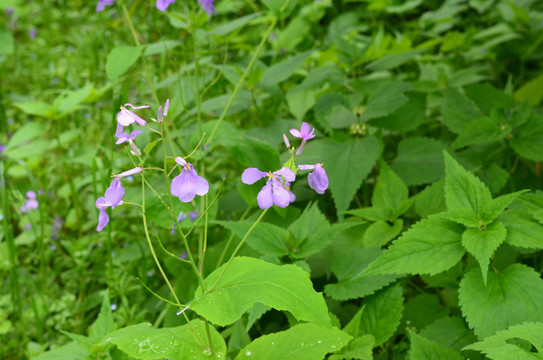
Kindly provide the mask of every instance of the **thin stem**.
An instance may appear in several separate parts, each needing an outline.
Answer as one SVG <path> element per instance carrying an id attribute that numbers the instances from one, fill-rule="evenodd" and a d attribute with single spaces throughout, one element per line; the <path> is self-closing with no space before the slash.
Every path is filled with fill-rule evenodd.
<path id="1" fill-rule="evenodd" d="M 256 226 L 262 219 L 269 209 L 270 208 L 266 209 L 265 209 L 259 217 L 247 232 L 243 238 L 235 249 L 227 263 L 225 265 L 220 275 L 213 285 L 212 285 L 208 291 L 210 293 L 219 282 L 228 268 L 230 264 L 239 251 L 246 240 L 250 234 L 254 229 Z"/>
<path id="2" fill-rule="evenodd" d="M 225 256 L 235 235 L 236 234 L 232 233 L 227 241 L 226 245 L 224 246 L 220 256 L 216 264 L 215 269 L 221 266 L 222 264 Z M 248 207 L 242 215 L 239 220 L 240 221 L 244 219 L 248 214 L 252 207 Z"/>

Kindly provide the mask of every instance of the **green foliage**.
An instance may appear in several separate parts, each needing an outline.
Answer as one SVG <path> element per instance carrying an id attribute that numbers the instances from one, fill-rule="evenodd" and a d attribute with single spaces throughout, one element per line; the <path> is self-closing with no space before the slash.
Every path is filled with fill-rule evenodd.
<path id="1" fill-rule="evenodd" d="M 106 66 L 106 73 L 109 80 L 112 81 L 116 80 L 117 78 L 126 73 L 131 66 L 136 63 L 136 62 L 142 53 L 144 47 L 138 46 L 118 46 L 111 50 L 112 51 L 108 54 Z"/>
<path id="2" fill-rule="evenodd" d="M 456 351 L 452 349 L 427 339 L 424 337 L 415 333 L 416 332 L 409 331 L 409 334 L 411 342 L 410 354 L 412 359 L 429 360 L 437 359 L 450 360 L 460 360 L 464 358 Z"/>

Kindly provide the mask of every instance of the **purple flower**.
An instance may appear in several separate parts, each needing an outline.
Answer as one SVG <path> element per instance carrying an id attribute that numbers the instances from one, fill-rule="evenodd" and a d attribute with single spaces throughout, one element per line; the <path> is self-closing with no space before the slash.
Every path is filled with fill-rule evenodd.
<path id="1" fill-rule="evenodd" d="M 150 108 L 146 105 L 136 107 L 129 103 L 128 103 L 120 107 L 120 111 L 117 115 L 117 122 L 122 126 L 127 126 L 135 122 L 142 126 L 146 126 L 146 121 L 134 113 L 130 110 L 126 109 L 126 106 L 129 106 L 134 109 Z M 119 127 L 117 127 L 117 131 L 119 131 Z"/>
<path id="2" fill-rule="evenodd" d="M 156 3 L 156 8 L 161 11 L 164 12 L 166 11 L 169 5 L 175 2 L 175 0 L 157 0 Z"/>
<path id="3" fill-rule="evenodd" d="M 295 180 L 295 174 L 291 169 L 284 167 L 276 172 L 263 172 L 255 168 L 249 168 L 244 171 L 242 175 L 242 182 L 246 184 L 253 184 L 262 178 L 267 176 L 268 179 L 265 185 L 259 193 L 257 197 L 257 203 L 261 209 L 266 209 L 270 207 L 274 204 L 279 207 L 283 208 L 289 205 L 291 198 L 289 191 L 285 187 L 287 183 Z"/>
<path id="4" fill-rule="evenodd" d="M 174 234 L 175 228 L 177 223 L 179 223 L 188 217 L 187 216 L 182 210 L 177 217 L 177 222 L 174 222 L 171 232 L 172 237 Z"/>
<path id="5" fill-rule="evenodd" d="M 216 15 L 216 11 L 214 7 L 214 0 L 198 0 L 198 4 L 200 4 L 203 8 L 207 15 L 210 16 L 213 14 Z"/>
<path id="6" fill-rule="evenodd" d="M 171 186 L 171 194 L 179 197 L 180 202 L 189 202 L 193 200 L 196 195 L 202 196 L 208 193 L 209 189 L 209 183 L 202 177 L 197 175 L 192 164 L 188 163 L 181 157 L 176 157 L 175 162 L 184 167 L 180 175 L 176 176 L 172 181 Z"/>
<path id="7" fill-rule="evenodd" d="M 9 6 L 5 8 L 5 13 L 7 17 L 10 17 L 14 12 L 13 7 L 9 7 Z"/>
<path id="8" fill-rule="evenodd" d="M 199 215 L 197 211 L 192 211 L 189 213 L 190 221 L 194 221 Z"/>
<path id="9" fill-rule="evenodd" d="M 110 6 L 114 4 L 114 0 L 98 0 L 98 2 L 95 10 L 96 12 L 100 12 L 104 10 L 106 6 Z"/>
<path id="10" fill-rule="evenodd" d="M 164 111 L 162 107 L 163 106 L 159 106 L 157 118 L 157 122 L 162 122 L 164 121 L 164 117 L 167 116 L 168 111 L 169 107 L 169 99 L 167 99 L 165 104 Z"/>
<path id="11" fill-rule="evenodd" d="M 111 311 L 115 311 L 117 309 L 117 305 L 114 303 L 113 302 L 110 306 Z"/>
<path id="12" fill-rule="evenodd" d="M 318 163 L 314 165 L 299 165 L 300 170 L 309 170 L 313 169 L 314 171 L 308 175 L 308 180 L 309 186 L 319 194 L 323 194 L 328 187 L 329 183 L 327 175 L 321 163 Z"/>
<path id="13" fill-rule="evenodd" d="M 34 40 L 37 34 L 37 30 L 35 28 L 31 28 L 29 31 L 29 38 L 33 40 L 33 38 Z"/>
<path id="14" fill-rule="evenodd" d="M 293 203 L 296 199 L 296 197 L 294 193 L 290 190 L 290 182 L 287 181 L 286 183 L 285 181 L 284 188 L 288 191 L 289 195 L 289 203 Z"/>
<path id="15" fill-rule="evenodd" d="M 0 144 L 0 154 L 5 150 L 6 146 L 6 144 Z"/>
<path id="16" fill-rule="evenodd" d="M 39 206 L 38 202 L 36 199 L 36 195 L 34 191 L 27 191 L 26 194 L 27 199 L 24 205 L 20 207 L 20 212 L 22 213 L 26 213 L 33 209 L 37 209 Z"/>
<path id="17" fill-rule="evenodd" d="M 124 132 L 117 135 L 117 132 L 116 135 L 118 139 L 116 142 L 117 145 L 121 144 L 128 141 L 133 141 L 141 132 L 142 134 L 142 130 L 135 130 L 128 134 L 128 132 Z"/>
<path id="18" fill-rule="evenodd" d="M 106 191 L 103 197 L 98 198 L 95 203 L 96 208 L 100 210 L 98 226 L 97 227 L 98 232 L 102 230 L 109 222 L 109 217 L 105 210 L 109 207 L 114 208 L 114 207 L 122 204 L 122 198 L 125 193 L 125 191 L 120 180 L 123 177 L 135 174 L 140 172 L 143 170 L 139 167 L 135 168 L 127 171 L 115 176 L 111 183 L 109 187 Z"/>
<path id="19" fill-rule="evenodd" d="M 296 153 L 297 155 L 301 154 L 304 148 L 307 141 L 315 137 L 314 133 L 314 129 L 311 129 L 309 124 L 305 122 L 303 122 L 300 130 L 294 129 L 290 129 L 290 132 L 293 136 L 298 137 L 302 139 L 302 142 L 299 148 Z"/>

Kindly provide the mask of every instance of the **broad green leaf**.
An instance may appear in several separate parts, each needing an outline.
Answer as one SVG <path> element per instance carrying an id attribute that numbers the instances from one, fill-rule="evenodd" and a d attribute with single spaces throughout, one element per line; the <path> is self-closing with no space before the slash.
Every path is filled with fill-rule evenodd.
<path id="1" fill-rule="evenodd" d="M 281 0 L 261 0 L 265 5 L 273 14 L 281 19 L 286 18 L 293 10 L 297 4 L 297 0 L 291 0 L 284 9 L 285 1 Z"/>
<path id="2" fill-rule="evenodd" d="M 404 182 L 408 186 L 425 184 L 433 182 L 443 177 L 444 171 L 442 152 L 447 146 L 438 140 L 421 137 L 409 137 L 399 143 L 397 151 L 398 155 L 391 167 L 391 168 Z"/>
<path id="3" fill-rule="evenodd" d="M 362 208 L 345 211 L 344 213 L 347 214 L 363 218 L 364 219 L 372 221 L 388 221 L 389 219 L 385 210 L 381 208 L 375 207 L 368 207 L 366 208 Z"/>
<path id="4" fill-rule="evenodd" d="M 241 351 L 235 360 L 249 359 L 270 360 L 287 360 L 291 359 L 302 360 L 306 360 L 323 359 L 326 354 L 332 352 L 336 352 L 347 344 L 352 337 L 344 332 L 336 328 L 309 323 L 305 323 L 296 325 L 285 331 L 259 337 Z"/>
<path id="5" fill-rule="evenodd" d="M 533 219 L 529 212 L 522 210 L 518 210 L 507 210 L 500 215 L 498 219 L 505 225 L 507 232 L 506 243 L 507 243 L 513 246 L 531 249 L 543 249 L 543 225 Z"/>
<path id="6" fill-rule="evenodd" d="M 13 54 L 15 47 L 15 39 L 13 35 L 9 30 L 2 28 L 0 28 L 0 55 L 9 55 Z"/>
<path id="7" fill-rule="evenodd" d="M 362 121 L 366 121 L 371 119 L 385 116 L 392 113 L 403 105 L 408 102 L 409 98 L 404 93 L 413 88 L 410 84 L 398 81 L 393 81 L 383 86 L 374 93 L 371 94 L 366 105 L 366 109 L 361 118 Z"/>
<path id="8" fill-rule="evenodd" d="M 442 305 L 438 296 L 432 294 L 425 293 L 417 295 L 407 300 L 404 306 L 403 316 L 401 328 L 405 327 L 417 331 L 419 331 L 439 319 L 447 316 L 450 310 L 449 308 Z"/>
<path id="9" fill-rule="evenodd" d="M 26 159 L 31 157 L 36 156 L 42 157 L 51 146 L 52 144 L 49 140 L 42 138 L 36 139 L 27 144 L 16 147 L 9 150 L 5 150 L 4 154 L 8 157 L 15 159 Z"/>
<path id="10" fill-rule="evenodd" d="M 21 126 L 9 140 L 6 147 L 5 151 L 9 151 L 14 149 L 18 146 L 31 140 L 37 137 L 42 137 L 45 132 L 47 131 L 48 127 L 47 125 L 34 121 Z"/>
<path id="11" fill-rule="evenodd" d="M 466 87 L 465 90 L 466 96 L 473 101 L 480 110 L 486 115 L 490 115 L 493 109 L 512 106 L 513 102 L 510 96 L 509 96 L 501 90 L 495 88 L 491 85 L 487 83 L 475 83 Z"/>
<path id="12" fill-rule="evenodd" d="M 446 175 L 445 184 L 445 197 L 448 210 L 457 209 L 471 209 L 478 218 L 474 220 L 483 220 L 485 209 L 491 203 L 492 199 L 490 191 L 481 180 L 466 170 L 451 156 L 446 152 L 444 152 L 444 159 Z"/>
<path id="13" fill-rule="evenodd" d="M 70 113 L 79 109 L 81 104 L 91 93 L 94 88 L 92 83 L 87 83 L 85 86 L 78 90 L 70 91 L 63 95 L 55 99 L 54 106 L 58 114 L 63 115 Z"/>
<path id="14" fill-rule="evenodd" d="M 372 224 L 368 227 L 364 233 L 362 240 L 364 247 L 379 247 L 383 246 L 390 241 L 400 234 L 403 227 L 403 219 L 397 219 L 391 224 L 384 221 L 378 221 Z"/>
<path id="15" fill-rule="evenodd" d="M 269 306 L 277 310 L 287 310 L 297 319 L 327 325 L 331 323 L 323 296 L 315 291 L 307 273 L 299 267 L 294 265 L 274 265 L 258 259 L 245 257 L 235 257 L 220 279 L 226 264 L 217 269 L 204 280 L 204 285 L 208 289 L 219 280 L 212 292 L 203 293 L 200 287 L 196 290 L 195 298 L 191 304 L 191 309 L 215 324 L 222 326 L 230 324 L 238 320 L 244 312 L 251 308 L 257 302 Z"/>
<path id="16" fill-rule="evenodd" d="M 357 118 L 351 109 L 351 105 L 348 97 L 342 94 L 333 92 L 328 92 L 320 96 L 319 96 L 314 107 L 314 111 L 316 119 L 327 132 L 329 132 L 333 129 L 341 128 L 345 128 L 357 122 Z"/>
<path id="17" fill-rule="evenodd" d="M 509 141 L 510 145 L 513 150 L 523 157 L 533 161 L 543 161 L 543 142 L 539 140 L 543 137 L 543 117 L 539 114 L 532 114 L 528 121 L 518 128 L 518 134 Z"/>
<path id="18" fill-rule="evenodd" d="M 491 222 L 497 218 L 507 207 L 521 195 L 530 190 L 523 190 L 501 196 L 492 200 L 486 207 L 484 216 L 483 220 L 485 225 Z"/>
<path id="19" fill-rule="evenodd" d="M 384 161 L 381 161 L 379 177 L 372 196 L 372 206 L 385 209 L 389 217 L 388 220 L 394 220 L 396 216 L 401 204 L 407 200 L 408 196 L 408 189 L 403 182 L 390 168 Z"/>
<path id="20" fill-rule="evenodd" d="M 256 167 L 265 170 L 265 169 L 270 170 L 278 169 L 280 165 L 279 158 L 279 154 L 276 147 L 266 142 L 246 136 L 241 136 L 238 134 L 233 145 L 231 143 L 230 152 L 235 159 L 241 164 L 246 167 Z"/>
<path id="21" fill-rule="evenodd" d="M 306 19 L 302 17 L 296 16 L 288 22 L 287 26 L 280 32 L 275 40 L 271 44 L 274 50 L 279 51 L 283 50 L 288 51 L 294 50 L 297 45 L 305 39 L 307 38 L 307 34 L 311 29 L 311 23 Z"/>
<path id="22" fill-rule="evenodd" d="M 430 216 L 430 215 L 446 211 L 446 208 L 444 192 L 444 178 L 428 186 L 423 190 L 417 194 L 414 206 L 415 212 L 421 216 L 422 218 Z"/>
<path id="23" fill-rule="evenodd" d="M 407 93 L 406 96 L 408 97 L 409 101 L 392 113 L 383 117 L 369 120 L 369 123 L 378 127 L 394 131 L 402 132 L 406 132 L 414 130 L 423 123 L 426 117 L 426 95 L 417 93 Z"/>
<path id="24" fill-rule="evenodd" d="M 359 359 L 360 360 L 373 360 L 373 349 L 375 346 L 375 338 L 371 335 L 367 334 L 354 338 L 348 345 L 341 353 L 337 353 L 329 357 L 329 360 Z"/>
<path id="25" fill-rule="evenodd" d="M 474 268 L 465 275 L 460 284 L 459 295 L 459 301 L 463 314 L 479 339 L 495 334 L 497 331 L 506 329 L 511 326 L 520 324 L 527 321 L 543 321 L 543 304 L 540 300 L 543 292 L 543 281 L 537 271 L 523 264 L 514 264 L 500 272 L 489 272 L 486 287 L 483 281 L 482 275 L 479 269 Z"/>
<path id="26" fill-rule="evenodd" d="M 227 35 L 245 26 L 252 20 L 260 16 L 261 14 L 260 12 L 256 12 L 245 16 L 240 17 L 228 22 L 219 25 L 213 28 L 209 33 L 210 35 L 223 36 Z"/>
<path id="27" fill-rule="evenodd" d="M 453 149 L 459 149 L 463 147 L 499 141 L 503 139 L 510 134 L 512 128 L 508 127 L 501 128 L 494 120 L 487 117 L 482 117 L 471 122 L 465 125 L 460 133 L 453 143 L 452 146 Z"/>
<path id="28" fill-rule="evenodd" d="M 92 348 L 99 340 L 97 340 L 77 334 L 71 333 L 67 331 L 60 330 L 60 332 L 68 337 L 72 340 L 83 349 L 86 351 L 90 353 Z"/>
<path id="29" fill-rule="evenodd" d="M 436 274 L 444 271 L 452 267 L 461 259 L 465 252 L 461 244 L 461 239 L 464 228 L 459 224 L 437 217 L 433 217 L 419 221 L 392 243 L 386 251 L 355 278 L 362 276 L 385 274 Z"/>
<path id="30" fill-rule="evenodd" d="M 353 278 L 362 271 L 383 252 L 381 249 L 374 247 L 369 248 L 345 249 L 336 256 L 332 258 L 331 267 L 332 271 L 338 279 L 338 283 L 329 283 L 325 285 L 325 291 L 326 295 L 336 300 L 346 300 L 365 297 L 386 286 L 397 279 L 397 275 L 387 275 L 365 276 L 354 279 Z"/>
<path id="31" fill-rule="evenodd" d="M 408 329 L 411 345 L 410 351 L 411 359 L 424 360 L 463 360 L 464 358 L 455 350 L 427 339 L 424 337 Z"/>
<path id="32" fill-rule="evenodd" d="M 363 313 L 365 306 L 361 306 L 360 308 L 355 315 L 344 328 L 343 331 L 355 338 L 358 336 L 360 329 L 360 325 L 361 317 Z"/>
<path id="33" fill-rule="evenodd" d="M 137 61 L 141 54 L 143 50 L 143 46 L 119 46 L 114 48 L 113 48 L 107 57 L 106 64 L 106 74 L 109 80 L 113 81 L 128 71 L 129 68 Z"/>
<path id="34" fill-rule="evenodd" d="M 337 212 L 339 214 L 348 208 L 356 192 L 376 162 L 381 152 L 381 146 L 378 140 L 373 136 L 369 136 L 364 138 L 342 143 L 326 143 L 323 155 L 324 163 L 323 165 L 327 172 L 329 179 L 330 188 Z"/>
<path id="35" fill-rule="evenodd" d="M 299 217 L 288 227 L 288 231 L 300 242 L 312 236 L 317 233 L 330 227 L 330 223 L 318 208 L 318 203 L 314 203 L 307 206 Z"/>
<path id="36" fill-rule="evenodd" d="M 113 319 L 112 313 L 108 296 L 108 291 L 104 292 L 102 305 L 97 320 L 90 326 L 89 333 L 90 338 L 97 343 L 103 340 L 105 336 L 112 332 L 116 329 Z"/>
<path id="37" fill-rule="evenodd" d="M 148 56 L 160 54 L 164 53 L 172 49 L 182 45 L 182 41 L 178 40 L 161 40 L 161 41 L 149 44 L 147 44 L 145 50 L 143 54 L 144 56 Z"/>
<path id="38" fill-rule="evenodd" d="M 390 54 L 386 55 L 381 58 L 366 65 L 366 69 L 370 71 L 381 71 L 390 70 L 395 68 L 407 62 L 416 58 L 420 54 L 427 50 L 425 48 L 420 50 L 411 50 L 398 53 Z"/>
<path id="39" fill-rule="evenodd" d="M 288 254 L 288 248 L 286 241 L 290 234 L 284 229 L 275 225 L 263 222 L 260 222 L 253 230 L 246 240 L 247 244 L 264 255 L 281 256 Z M 245 236 L 249 229 L 254 225 L 254 221 L 241 221 L 237 222 L 231 221 L 215 221 L 234 233 L 241 239 Z"/>
<path id="40" fill-rule="evenodd" d="M 214 348 L 214 355 L 212 356 L 202 348 L 202 344 L 198 341 L 193 332 L 194 331 L 198 334 L 199 338 L 207 342 L 206 327 L 201 319 L 191 320 L 191 325 L 186 324 L 182 326 L 170 328 L 162 328 L 158 329 L 153 327 L 148 323 L 142 323 L 125 327 L 114 332 L 106 339 L 106 343 L 112 343 L 128 355 L 134 358 L 148 360 L 157 359 L 184 360 L 189 356 L 193 359 L 225 359 L 226 353 L 226 345 L 222 337 L 213 326 L 207 327 L 210 331 L 211 336 Z"/>
<path id="41" fill-rule="evenodd" d="M 293 249 L 291 255 L 294 258 L 305 258 L 322 250 L 339 235 L 343 231 L 357 225 L 356 223 L 336 223 L 338 224 L 333 224 L 327 228 L 322 229 L 313 235 L 309 237 L 299 245 L 297 249 Z"/>
<path id="42" fill-rule="evenodd" d="M 466 346 L 464 349 L 478 350 L 484 353 L 488 358 L 496 360 L 539 360 L 543 359 L 543 323 L 539 322 L 527 322 L 520 325 L 512 326 L 506 330 L 500 331 L 494 335 L 486 338 L 482 341 Z M 522 339 L 535 348 L 536 352 L 519 344 L 518 339 Z"/>
<path id="43" fill-rule="evenodd" d="M 481 229 L 472 228 L 466 229 L 462 236 L 462 244 L 467 251 L 474 256 L 479 263 L 482 272 L 483 282 L 486 286 L 487 275 L 490 258 L 494 252 L 505 240 L 507 233 L 505 226 L 501 222 L 496 221 Z"/>
<path id="44" fill-rule="evenodd" d="M 533 106 L 539 105 L 543 99 L 543 74 L 525 84 L 515 92 L 514 97 L 517 102 L 521 103 L 527 101 Z"/>
<path id="45" fill-rule="evenodd" d="M 363 303 L 365 307 L 360 324 L 360 334 L 372 334 L 375 339 L 375 346 L 379 346 L 388 340 L 395 332 L 401 320 L 403 309 L 403 292 L 401 286 L 397 284 L 388 287 L 366 298 Z"/>
<path id="46" fill-rule="evenodd" d="M 40 116 L 46 118 L 53 116 L 54 112 L 53 106 L 47 103 L 39 101 L 34 102 L 24 102 L 14 103 L 13 105 L 21 110 L 27 114 L 31 115 Z"/>
<path id="47" fill-rule="evenodd" d="M 478 118 L 482 117 L 482 114 L 479 109 L 456 88 L 449 87 L 445 91 L 441 106 L 441 110 L 444 122 L 448 126 L 450 130 L 456 133 L 461 133 L 465 126 Z"/>
<path id="48" fill-rule="evenodd" d="M 270 310 L 271 308 L 265 305 L 259 303 L 255 303 L 254 305 L 248 313 L 248 319 L 246 329 L 247 333 L 248 332 L 254 323 L 263 316 L 266 312 Z"/>
<path id="49" fill-rule="evenodd" d="M 76 343 L 72 342 L 41 354 L 31 358 L 34 360 L 77 360 L 88 359 L 89 352 L 85 350 Z"/>
<path id="50" fill-rule="evenodd" d="M 319 91 L 319 89 L 309 89 L 298 86 L 293 86 L 287 93 L 286 98 L 290 113 L 294 115 L 298 120 L 302 120 L 307 111 L 312 108 L 315 103 L 315 96 Z"/>
<path id="51" fill-rule="evenodd" d="M 305 61 L 309 56 L 312 52 L 305 52 L 298 55 L 289 58 L 273 65 L 268 68 L 264 73 L 260 81 L 260 85 L 264 87 L 269 87 L 273 85 L 277 84 L 289 78 Z"/>
<path id="52" fill-rule="evenodd" d="M 440 318 L 430 325 L 426 326 L 419 334 L 428 339 L 451 348 L 459 351 L 466 345 L 473 343 L 476 339 L 472 332 L 471 332 L 462 318 L 458 316 L 451 317 Z"/>

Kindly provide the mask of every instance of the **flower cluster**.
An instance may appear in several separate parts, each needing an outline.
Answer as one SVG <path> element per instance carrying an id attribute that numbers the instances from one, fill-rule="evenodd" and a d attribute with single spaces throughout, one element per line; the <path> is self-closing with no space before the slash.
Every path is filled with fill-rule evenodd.
<path id="1" fill-rule="evenodd" d="M 171 4 L 175 2 L 175 0 L 156 0 L 156 4 L 155 4 L 157 9 L 163 12 L 165 12 L 169 6 Z M 96 8 L 96 12 L 100 12 L 104 10 L 106 6 L 111 6 L 114 4 L 114 0 L 98 0 L 98 2 Z"/>
<path id="2" fill-rule="evenodd" d="M 36 197 L 36 193 L 33 191 L 27 191 L 26 193 L 26 197 L 27 199 L 24 205 L 20 207 L 20 212 L 22 213 L 26 213 L 33 209 L 37 209 L 39 205 L 37 200 Z"/>
<path id="3" fill-rule="evenodd" d="M 214 7 L 214 0 L 198 0 L 198 4 L 200 4 L 208 16 L 215 15 L 216 15 L 216 11 Z"/>
<path id="4" fill-rule="evenodd" d="M 268 177 L 265 185 L 257 196 L 257 201 L 258 205 L 261 209 L 265 209 L 269 208 L 273 205 L 284 208 L 294 201 L 296 197 L 290 190 L 290 183 L 294 181 L 298 170 L 313 170 L 308 176 L 308 180 L 309 186 L 319 194 L 323 194 L 328 187 L 328 178 L 321 162 L 314 165 L 300 165 L 297 167 L 293 166 L 295 171 L 288 167 L 284 167 L 274 172 L 263 172 L 256 168 L 249 168 L 244 171 L 241 178 L 243 183 L 250 185 L 265 177 Z M 295 129 L 291 129 L 290 133 L 294 136 L 302 139 L 300 146 L 296 152 L 296 155 L 300 155 L 304 149 L 307 141 L 315 137 L 313 128 L 312 130 L 307 122 L 303 122 L 300 130 Z M 284 141 L 291 154 L 291 163 L 294 164 L 293 150 L 286 135 L 283 134 Z"/>

